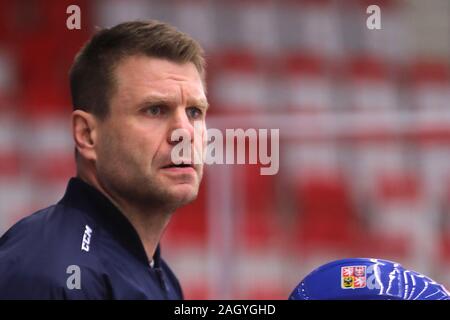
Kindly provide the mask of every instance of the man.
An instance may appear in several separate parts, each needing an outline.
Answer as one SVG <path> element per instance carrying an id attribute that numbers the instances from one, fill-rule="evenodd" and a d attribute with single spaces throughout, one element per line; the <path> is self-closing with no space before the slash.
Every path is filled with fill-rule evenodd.
<path id="1" fill-rule="evenodd" d="M 55 205 L 40 211 L 18 222 L 0 240 L 0 299 L 182 299 L 183 295 L 178 281 L 160 255 L 159 241 L 174 211 L 196 198 L 202 175 L 202 165 L 185 158 L 178 166 L 171 156 L 171 151 L 181 140 L 172 141 L 172 133 L 179 129 L 193 137 L 194 121 L 201 121 L 204 134 L 207 103 L 205 93 L 203 51 L 197 42 L 169 25 L 155 21 L 142 22 L 127 22 L 99 32 L 89 41 L 76 57 L 70 73 L 70 81 L 73 107 L 72 118 L 72 131 L 76 149 L 77 177 L 70 180 L 64 197 Z M 204 143 L 194 143 L 192 138 L 191 145 L 198 154 L 203 151 Z"/>

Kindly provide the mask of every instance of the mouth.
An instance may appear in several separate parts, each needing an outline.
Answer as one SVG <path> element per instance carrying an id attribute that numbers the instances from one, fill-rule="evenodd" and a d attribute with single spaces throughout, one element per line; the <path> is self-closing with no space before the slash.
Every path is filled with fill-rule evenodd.
<path id="1" fill-rule="evenodd" d="M 174 168 L 194 168 L 193 164 L 186 163 L 182 162 L 181 164 L 174 164 L 172 163 L 168 165 L 162 167 L 163 169 Z"/>
<path id="2" fill-rule="evenodd" d="M 162 169 L 173 171 L 178 171 L 183 172 L 193 170 L 195 170 L 195 166 L 187 161 L 179 164 L 177 164 L 171 163 L 162 167 Z"/>

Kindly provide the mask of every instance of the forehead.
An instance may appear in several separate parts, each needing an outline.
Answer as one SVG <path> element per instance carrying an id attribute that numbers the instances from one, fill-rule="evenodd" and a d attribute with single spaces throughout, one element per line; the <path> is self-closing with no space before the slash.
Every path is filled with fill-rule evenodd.
<path id="1" fill-rule="evenodd" d="M 206 99 L 201 76 L 193 63 L 179 63 L 163 59 L 144 56 L 129 56 L 120 61 L 116 68 L 114 73 L 116 86 L 115 87 L 115 97 L 119 99 L 133 100 L 127 102 L 132 102 L 144 96 L 152 95 L 185 98 L 202 99 Z"/>

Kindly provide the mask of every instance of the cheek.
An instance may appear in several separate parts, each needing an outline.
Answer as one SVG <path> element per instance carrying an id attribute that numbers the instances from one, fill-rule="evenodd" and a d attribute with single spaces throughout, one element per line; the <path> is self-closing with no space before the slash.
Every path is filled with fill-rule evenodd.
<path id="1" fill-rule="evenodd" d="M 124 151 L 130 153 L 133 158 L 140 164 L 146 167 L 150 164 L 154 163 L 155 160 L 158 156 L 160 151 L 162 139 L 156 130 L 146 130 L 143 129 L 130 132 L 121 143 L 124 145 Z"/>
<path id="2" fill-rule="evenodd" d="M 147 172 L 157 161 L 158 155 L 160 158 L 160 149 L 164 141 L 159 128 L 152 127 L 152 128 L 141 126 L 131 123 L 123 122 L 122 126 L 113 128 L 102 138 L 102 161 L 104 165 L 118 167 L 122 168 L 126 167 L 133 171 L 142 172 Z"/>
<path id="3" fill-rule="evenodd" d="M 196 150 L 200 151 L 206 148 L 208 138 L 207 135 L 206 125 L 204 123 L 203 125 L 195 128 L 194 135 L 194 146 Z"/>
<path id="4" fill-rule="evenodd" d="M 103 165 L 110 166 L 128 166 L 136 162 L 143 147 L 141 143 L 130 134 L 130 132 L 122 132 L 117 129 L 111 129 L 108 133 L 102 136 L 99 156 L 99 162 L 101 161 Z"/>
<path id="5" fill-rule="evenodd" d="M 123 157 L 127 154 L 126 150 L 123 150 L 124 146 L 120 138 L 114 134 L 108 134 L 102 135 L 101 140 L 99 140 L 98 159 L 99 165 L 104 166 L 116 166 L 122 162 L 123 162 Z"/>

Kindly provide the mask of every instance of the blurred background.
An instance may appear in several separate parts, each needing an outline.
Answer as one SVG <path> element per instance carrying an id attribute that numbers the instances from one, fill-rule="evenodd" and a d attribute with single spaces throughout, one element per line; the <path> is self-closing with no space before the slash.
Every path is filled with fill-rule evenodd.
<path id="1" fill-rule="evenodd" d="M 68 178 L 74 175 L 73 145 L 69 124 L 70 104 L 67 74 L 75 53 L 97 28 L 109 27 L 127 20 L 152 18 L 171 23 L 200 41 L 207 53 L 210 109 L 207 126 L 217 128 L 280 128 L 280 170 L 276 176 L 260 176 L 259 165 L 208 165 L 198 200 L 175 214 L 162 243 L 164 255 L 180 279 L 187 299 L 286 299 L 299 280 L 316 267 L 330 260 L 349 257 L 374 257 L 394 260 L 409 268 L 424 273 L 450 288 L 450 0 L 363 1 L 341 0 L 147 1 L 140 0 L 84 1 L 66 1 L 0 0 L 0 235 L 21 218 L 40 208 L 50 205 L 62 197 Z M 381 7 L 381 30 L 368 30 L 366 7 L 375 3 Z M 68 30 L 66 9 L 72 3 L 81 7 L 81 30 Z"/>

